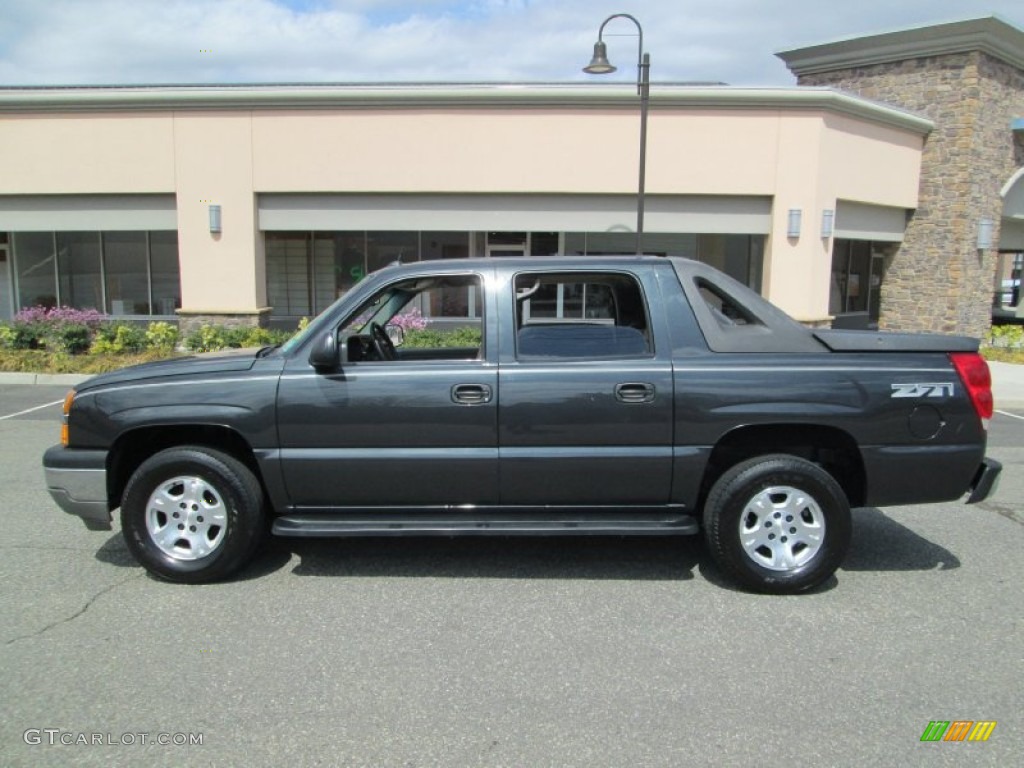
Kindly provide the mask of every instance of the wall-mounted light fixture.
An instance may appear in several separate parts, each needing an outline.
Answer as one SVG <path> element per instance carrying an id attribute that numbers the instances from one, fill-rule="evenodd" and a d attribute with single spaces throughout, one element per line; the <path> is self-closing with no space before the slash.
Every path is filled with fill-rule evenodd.
<path id="1" fill-rule="evenodd" d="M 802 210 L 797 208 L 793 208 L 788 210 L 787 235 L 790 238 L 798 238 L 801 232 Z"/>
<path id="2" fill-rule="evenodd" d="M 824 240 L 832 237 L 834 231 L 835 209 L 825 209 L 822 211 L 821 232 L 821 236 Z"/>
<path id="3" fill-rule="evenodd" d="M 222 218 L 221 205 L 217 204 L 212 204 L 208 206 L 209 220 L 209 231 L 213 234 L 218 234 L 222 232 Z"/>
<path id="4" fill-rule="evenodd" d="M 992 248 L 994 244 L 994 223 L 993 219 L 983 218 L 978 221 L 977 246 L 977 250 L 986 250 Z"/>

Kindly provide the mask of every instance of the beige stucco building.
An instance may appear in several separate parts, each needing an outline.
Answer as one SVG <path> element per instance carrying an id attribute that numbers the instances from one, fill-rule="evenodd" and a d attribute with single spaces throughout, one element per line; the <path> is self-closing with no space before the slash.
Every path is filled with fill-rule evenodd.
<path id="1" fill-rule="evenodd" d="M 172 317 L 286 324 L 319 311 L 369 271 L 391 262 L 444 257 L 617 253 L 634 251 L 639 121 L 635 88 L 588 85 L 231 86 L 0 89 L 0 319 L 35 304 L 64 304 L 132 317 Z M 647 160 L 645 252 L 698 257 L 749 283 L 801 321 L 824 325 L 837 315 L 871 321 L 880 317 L 886 269 L 895 261 L 921 197 L 922 161 L 936 119 L 832 87 L 748 88 L 654 84 L 651 91 Z"/>

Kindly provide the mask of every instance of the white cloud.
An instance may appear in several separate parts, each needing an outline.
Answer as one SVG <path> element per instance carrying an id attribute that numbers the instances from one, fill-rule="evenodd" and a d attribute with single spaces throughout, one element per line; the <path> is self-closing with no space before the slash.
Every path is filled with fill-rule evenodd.
<path id="1" fill-rule="evenodd" d="M 555 81 L 580 80 L 601 21 L 613 12 L 630 12 L 642 21 L 654 81 L 724 81 L 736 84 L 780 84 L 793 82 L 774 50 L 900 27 L 998 13 L 1017 24 L 1024 22 L 1019 0 L 966 1 L 962 0 L 862 0 L 856 3 L 809 0 L 631 0 L 326 0 L 49 0 L 5 0 L 0 36 L 0 85 L 151 83 L 538 80 Z M 635 73 L 636 39 L 629 21 L 617 20 L 607 26 L 608 53 L 620 68 L 617 78 L 628 81 Z"/>

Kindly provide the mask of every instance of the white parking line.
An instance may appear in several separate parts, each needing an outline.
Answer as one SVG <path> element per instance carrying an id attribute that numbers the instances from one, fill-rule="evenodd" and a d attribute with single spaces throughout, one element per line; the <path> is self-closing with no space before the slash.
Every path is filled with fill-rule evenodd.
<path id="1" fill-rule="evenodd" d="M 0 416 L 0 421 L 14 418 L 18 416 L 26 414 L 56 405 L 61 405 L 64 399 L 27 409 L 14 413 Z"/>
<path id="2" fill-rule="evenodd" d="M 1024 416 L 1006 412 L 1001 410 L 995 410 L 995 413 L 1012 418 L 1020 420 L 1024 420 Z"/>

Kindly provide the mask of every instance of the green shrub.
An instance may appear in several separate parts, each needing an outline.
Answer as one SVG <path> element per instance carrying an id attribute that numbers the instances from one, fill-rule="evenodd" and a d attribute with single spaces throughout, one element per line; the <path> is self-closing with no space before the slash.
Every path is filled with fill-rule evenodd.
<path id="1" fill-rule="evenodd" d="M 147 346 L 152 349 L 171 352 L 176 346 L 180 336 L 178 328 L 173 324 L 161 321 L 157 321 L 149 324 L 145 332 Z"/>
<path id="2" fill-rule="evenodd" d="M 244 347 L 263 347 L 276 344 L 281 342 L 281 333 L 277 331 L 272 331 L 266 328 L 260 327 L 253 327 L 249 329 L 242 345 Z"/>
<path id="3" fill-rule="evenodd" d="M 426 329 L 420 330 L 412 329 L 405 331 L 404 340 L 402 346 L 408 348 L 435 348 L 458 347 L 479 347 L 481 343 L 481 333 L 479 329 L 467 327 L 448 330 Z"/>
<path id="4" fill-rule="evenodd" d="M 206 352 L 229 348 L 255 348 L 282 343 L 292 336 L 292 332 L 275 330 L 252 326 L 246 326 L 230 328 L 216 325 L 205 325 L 187 335 L 184 343 L 186 348 L 194 352 Z"/>
<path id="5" fill-rule="evenodd" d="M 96 330 L 90 349 L 90 354 L 133 354 L 141 352 L 145 348 L 147 341 L 145 330 L 139 326 L 126 323 L 105 323 Z"/>
<path id="6" fill-rule="evenodd" d="M 251 330 L 249 327 L 217 327 L 218 330 L 223 340 L 223 346 L 230 348 L 240 348 L 246 346 L 246 341 Z"/>
<path id="7" fill-rule="evenodd" d="M 93 332 L 87 325 L 74 323 L 51 325 L 45 333 L 44 342 L 46 349 L 57 353 L 76 354 L 84 353 L 89 350 Z"/>
<path id="8" fill-rule="evenodd" d="M 185 347 L 191 352 L 206 352 L 220 350 L 227 346 L 224 329 L 218 326 L 204 325 L 188 334 L 185 339 Z"/>
<path id="9" fill-rule="evenodd" d="M 10 326 L 6 324 L 0 323 L 0 349 L 13 349 L 14 340 L 16 336 L 14 329 Z"/>
<path id="10" fill-rule="evenodd" d="M 32 350 L 41 349 L 46 345 L 44 340 L 46 328 L 43 324 L 32 322 L 21 322 L 17 320 L 9 326 L 9 333 L 5 334 L 6 341 L 3 346 L 15 350 Z"/>
<path id="11" fill-rule="evenodd" d="M 992 327 L 989 338 L 989 343 L 994 347 L 1009 348 L 1011 349 L 1024 347 L 1024 326 L 1016 325 L 1001 325 Z"/>
<path id="12" fill-rule="evenodd" d="M 46 350 L 13 350 L 0 348 L 0 371 L 6 371 L 56 374 L 57 373 L 95 374 L 120 369 L 130 365 L 168 358 L 167 354 L 150 350 L 140 353 L 69 355 L 62 353 L 53 353 Z"/>

